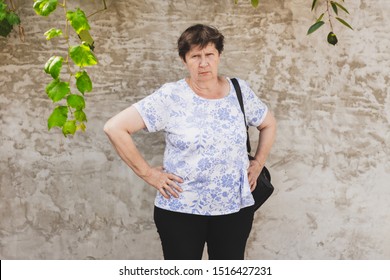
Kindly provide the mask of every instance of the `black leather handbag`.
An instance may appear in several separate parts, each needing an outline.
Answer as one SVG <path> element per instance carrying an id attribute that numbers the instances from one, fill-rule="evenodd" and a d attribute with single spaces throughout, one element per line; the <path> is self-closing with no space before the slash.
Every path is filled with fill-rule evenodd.
<path id="1" fill-rule="evenodd" d="M 252 193 L 253 197 L 255 201 L 254 207 L 254 211 L 258 210 L 263 203 L 271 196 L 274 190 L 274 186 L 271 183 L 271 177 L 270 173 L 266 167 L 264 166 L 257 180 L 257 185 L 255 189 Z M 250 155 L 251 148 L 248 130 L 248 126 L 246 120 L 241 89 L 238 82 L 236 78 L 232 78 L 231 80 L 234 86 L 240 106 L 243 113 L 246 127 L 247 137 L 247 150 L 249 159 L 252 160 L 255 158 Z"/>

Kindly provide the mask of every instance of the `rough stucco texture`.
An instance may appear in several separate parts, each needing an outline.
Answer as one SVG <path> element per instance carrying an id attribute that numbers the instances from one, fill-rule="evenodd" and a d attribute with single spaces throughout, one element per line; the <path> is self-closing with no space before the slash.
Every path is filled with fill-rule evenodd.
<path id="1" fill-rule="evenodd" d="M 200 1 L 108 1 L 108 10 L 90 18 L 99 65 L 88 70 L 95 86 L 93 92 L 87 94 L 87 131 L 65 139 L 58 129 L 47 130 L 46 120 L 54 107 L 43 90 L 50 79 L 43 71 L 43 65 L 51 55 L 64 55 L 66 47 L 62 40 L 46 41 L 42 33 L 52 27 L 62 27 L 65 21 L 56 22 L 62 15 L 61 10 L 48 18 L 37 17 L 31 7 L 32 1 L 17 1 L 25 32 L 25 41 L 21 43 L 16 32 L 6 39 L 0 37 L 0 173 L 0 259 L 162 259 L 160 243 L 152 217 L 154 190 L 137 177 L 117 156 L 103 132 L 103 125 L 108 118 L 150 93 L 163 83 L 182 78 L 186 73 L 175 49 L 175 43 L 180 33 L 189 25 L 200 22 L 217 26 L 227 37 L 220 70 L 221 74 L 245 78 L 274 113 L 278 121 L 277 139 L 268 161 L 276 191 L 272 197 L 256 215 L 246 254 L 246 259 L 390 259 L 390 253 L 390 128 L 390 50 L 390 1 L 358 0 L 344 2 L 351 15 L 343 17 L 355 28 L 353 32 L 336 22 L 334 27 L 340 41 L 336 48 L 326 43 L 327 26 L 307 37 L 306 30 L 315 21 L 315 14 L 310 13 L 310 1 L 296 0 L 261 1 L 260 8 L 253 9 L 247 1 Z M 161 165 L 164 142 L 162 135 L 141 132 L 134 138 L 150 164 Z M 87 11 L 100 10 L 100 1 L 79 1 Z M 255 145 L 255 133 L 250 132 Z"/>

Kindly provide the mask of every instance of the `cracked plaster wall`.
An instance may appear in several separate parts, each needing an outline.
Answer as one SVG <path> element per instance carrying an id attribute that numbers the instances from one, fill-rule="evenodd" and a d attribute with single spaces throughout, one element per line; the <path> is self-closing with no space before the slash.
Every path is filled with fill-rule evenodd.
<path id="1" fill-rule="evenodd" d="M 293 0 L 261 1 L 259 9 L 253 9 L 247 0 L 235 5 L 233 0 L 217 1 L 107 1 L 109 9 L 90 19 L 99 65 L 88 70 L 95 86 L 93 92 L 87 95 L 87 132 L 65 139 L 58 130 L 46 131 L 46 120 L 53 106 L 44 93 L 45 84 L 50 81 L 41 68 L 51 55 L 64 53 L 64 47 L 55 40 L 47 42 L 42 33 L 56 24 L 55 17 L 43 18 L 36 16 L 31 7 L 31 1 L 16 1 L 26 34 L 25 42 L 21 42 L 15 31 L 8 39 L 0 38 L 0 259 L 162 259 L 162 253 L 152 217 L 154 191 L 140 180 L 120 161 L 103 132 L 102 127 L 108 118 L 151 92 L 164 82 L 181 79 L 186 73 L 175 51 L 175 43 L 180 33 L 191 24 L 201 22 L 217 26 L 225 35 L 226 43 L 220 70 L 223 75 L 245 78 L 273 111 L 278 121 L 278 136 L 267 164 L 271 170 L 276 192 L 256 216 L 246 255 L 247 259 L 390 259 L 390 253 L 390 198 L 390 125 L 390 96 L 389 91 L 390 47 L 390 1 L 367 0 L 345 1 L 351 15 L 346 18 L 354 28 L 354 32 L 335 24 L 335 31 L 340 41 L 336 48 L 325 43 L 328 26 L 309 36 L 304 35 L 316 17 L 310 13 L 309 1 Z M 161 164 L 164 142 L 161 134 L 141 133 L 134 138 L 147 159 L 153 164 Z M 100 9 L 100 1 L 83 1 L 90 11 Z"/>

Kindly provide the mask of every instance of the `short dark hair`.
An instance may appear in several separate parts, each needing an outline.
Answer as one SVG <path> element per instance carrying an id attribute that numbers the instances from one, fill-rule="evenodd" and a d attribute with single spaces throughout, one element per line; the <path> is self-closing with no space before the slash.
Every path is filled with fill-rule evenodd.
<path id="1" fill-rule="evenodd" d="M 209 43 L 213 43 L 220 54 L 222 53 L 224 45 L 224 36 L 214 27 L 201 24 L 196 24 L 188 28 L 183 32 L 178 40 L 178 49 L 179 55 L 185 62 L 185 57 L 188 51 L 194 46 L 198 46 L 202 48 L 206 47 Z"/>

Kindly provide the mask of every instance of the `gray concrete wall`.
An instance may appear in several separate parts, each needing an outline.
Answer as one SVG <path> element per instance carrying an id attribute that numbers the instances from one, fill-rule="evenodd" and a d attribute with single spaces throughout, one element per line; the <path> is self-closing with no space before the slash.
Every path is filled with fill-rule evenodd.
<path id="1" fill-rule="evenodd" d="M 259 9 L 253 9 L 248 1 L 240 0 L 236 6 L 233 0 L 217 1 L 107 1 L 110 9 L 90 19 L 99 65 L 89 70 L 95 89 L 87 95 L 87 132 L 65 139 L 58 130 L 46 131 L 46 120 L 53 107 L 43 90 L 49 78 L 41 69 L 50 55 L 63 54 L 64 46 L 58 50 L 57 41 L 47 42 L 42 33 L 57 24 L 54 15 L 47 19 L 35 15 L 31 7 L 32 1 L 20 0 L 18 4 L 26 35 L 25 42 L 21 42 L 15 32 L 7 39 L 0 38 L 0 155 L 0 259 L 162 259 L 162 253 L 152 217 L 154 191 L 135 176 L 117 156 L 101 129 L 108 118 L 151 92 L 164 82 L 178 80 L 186 73 L 176 53 L 175 43 L 181 31 L 192 24 L 199 22 L 216 25 L 226 35 L 226 46 L 221 67 L 221 74 L 245 78 L 273 111 L 278 121 L 278 136 L 267 164 L 271 171 L 276 192 L 256 215 L 253 231 L 248 244 L 246 259 L 390 259 L 390 163 L 390 96 L 389 91 L 390 47 L 390 0 L 357 0 L 344 2 L 351 14 L 347 19 L 356 30 L 352 31 L 336 23 L 335 31 L 340 41 L 336 48 L 325 42 L 328 26 L 308 37 L 305 33 L 316 17 L 310 12 L 310 1 L 296 0 L 261 1 Z M 161 164 L 164 142 L 161 134 L 147 134 L 142 132 L 135 137 L 139 147 L 152 164 Z M 83 1 L 89 11 L 99 8 L 99 1 Z"/>

